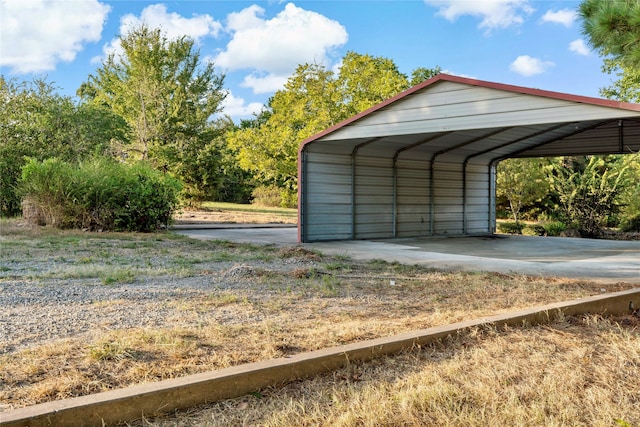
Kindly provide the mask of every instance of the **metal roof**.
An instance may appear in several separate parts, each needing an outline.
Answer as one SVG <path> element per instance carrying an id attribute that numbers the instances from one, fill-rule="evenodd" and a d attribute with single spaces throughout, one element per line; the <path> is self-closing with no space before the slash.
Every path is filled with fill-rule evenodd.
<path id="1" fill-rule="evenodd" d="M 374 155 L 384 157 L 404 156 L 453 161 L 486 164 L 509 157 L 526 157 L 626 153 L 640 151 L 640 105 L 528 88 L 465 78 L 444 74 L 440 74 L 308 139 L 301 144 L 300 150 L 367 150 Z"/>

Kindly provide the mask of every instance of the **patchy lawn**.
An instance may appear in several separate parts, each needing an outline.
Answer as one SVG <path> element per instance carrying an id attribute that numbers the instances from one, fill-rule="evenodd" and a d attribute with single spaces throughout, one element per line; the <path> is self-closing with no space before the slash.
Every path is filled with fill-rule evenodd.
<path id="1" fill-rule="evenodd" d="M 598 293 L 632 288 L 624 284 L 600 285 L 583 281 L 481 273 L 447 273 L 422 267 L 381 261 L 359 262 L 343 257 L 328 256 L 299 247 L 256 246 L 219 241 L 195 241 L 169 232 L 152 234 L 92 233 L 23 227 L 16 221 L 0 221 L 0 326 L 0 410 L 118 388 L 419 329 Z M 638 392 L 638 381 L 622 381 L 622 375 L 639 378 L 637 326 L 621 324 L 618 319 L 575 319 L 547 327 L 502 332 L 480 331 L 452 342 L 350 368 L 317 379 L 261 391 L 253 397 L 220 403 L 209 409 L 215 420 L 250 419 L 252 424 L 271 425 L 296 424 L 300 416 L 309 425 L 377 425 L 376 418 L 386 425 L 476 425 L 480 424 L 595 425 L 611 414 L 611 396 L 619 394 L 620 420 L 637 422 L 625 412 L 638 407 L 638 401 L 621 396 L 620 391 Z M 606 387 L 607 402 L 600 404 L 600 394 L 578 394 L 567 381 L 575 372 L 593 372 L 592 363 L 602 369 L 586 383 Z M 553 405 L 543 399 L 547 390 L 568 383 L 556 393 L 565 399 Z M 570 415 L 579 411 L 597 414 L 586 418 Z M 506 403 L 516 412 L 507 417 Z M 537 415 L 522 419 L 535 408 Z M 370 371 L 379 373 L 365 381 Z"/>

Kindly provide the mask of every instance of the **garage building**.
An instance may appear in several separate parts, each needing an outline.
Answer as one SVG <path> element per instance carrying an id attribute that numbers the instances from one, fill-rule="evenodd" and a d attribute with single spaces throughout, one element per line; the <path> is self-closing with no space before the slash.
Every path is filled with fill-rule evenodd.
<path id="1" fill-rule="evenodd" d="M 625 153 L 640 151 L 640 105 L 514 86 L 440 74 L 412 88 L 306 140 L 301 144 L 298 161 L 299 209 L 299 241 L 304 242 L 335 240 L 441 236 L 484 235 L 495 233 L 495 169 L 498 162 L 506 158 Z"/>

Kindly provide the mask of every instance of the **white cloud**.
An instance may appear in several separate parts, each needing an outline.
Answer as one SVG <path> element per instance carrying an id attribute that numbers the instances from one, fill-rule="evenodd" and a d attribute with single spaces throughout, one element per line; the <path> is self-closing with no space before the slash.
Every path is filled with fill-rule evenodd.
<path id="1" fill-rule="evenodd" d="M 577 15 L 574 10 L 566 9 L 555 11 L 548 10 L 542 17 L 542 22 L 554 23 L 561 24 L 569 28 L 574 22 Z"/>
<path id="2" fill-rule="evenodd" d="M 235 119 L 238 118 L 247 118 L 259 113 L 262 109 L 264 105 L 258 102 L 255 102 L 245 105 L 245 100 L 240 97 L 235 97 L 230 91 L 221 105 L 223 109 L 223 113 L 230 116 Z"/>
<path id="3" fill-rule="evenodd" d="M 267 74 L 262 76 L 256 73 L 251 74 L 246 76 L 240 86 L 245 87 L 252 88 L 254 94 L 261 94 L 270 93 L 283 88 L 289 76 L 290 75 L 285 75 Z"/>
<path id="4" fill-rule="evenodd" d="M 271 19 L 263 19 L 264 9 L 256 5 L 251 6 L 239 12 L 230 14 L 227 20 L 227 29 L 233 36 L 224 51 L 220 52 L 214 60 L 216 66 L 229 71 L 245 69 L 255 71 L 245 78 L 244 85 L 253 88 L 255 93 L 263 93 L 279 89 L 287 78 L 300 63 L 311 63 L 330 64 L 330 57 L 332 50 L 345 44 L 348 38 L 346 30 L 341 24 L 318 13 L 305 10 L 289 2 L 281 12 Z"/>
<path id="5" fill-rule="evenodd" d="M 176 13 L 167 13 L 167 9 L 165 5 L 161 4 L 156 4 L 145 7 L 142 12 L 140 18 L 130 14 L 122 16 L 120 30 L 121 34 L 125 34 L 131 30 L 136 28 L 143 24 L 153 28 L 161 28 L 165 34 L 169 39 L 175 39 L 185 35 L 193 39 L 198 43 L 205 37 L 211 36 L 216 37 L 222 28 L 221 24 L 213 19 L 210 15 L 203 15 L 195 14 L 190 18 L 186 18 Z"/>
<path id="6" fill-rule="evenodd" d="M 512 71 L 527 77 L 543 73 L 556 65 L 552 61 L 543 61 L 538 58 L 534 58 L 527 55 L 521 55 L 516 58 L 516 60 L 511 63 L 509 69 Z"/>
<path id="7" fill-rule="evenodd" d="M 591 54 L 591 51 L 584 41 L 583 39 L 576 39 L 569 44 L 569 50 L 579 55 L 588 56 Z"/>
<path id="8" fill-rule="evenodd" d="M 161 4 L 154 4 L 144 8 L 139 18 L 132 14 L 128 14 L 121 17 L 120 21 L 119 34 L 124 35 L 144 24 L 151 28 L 160 28 L 168 39 L 176 39 L 180 37 L 185 36 L 192 38 L 196 43 L 200 43 L 204 37 L 216 37 L 222 29 L 222 25 L 208 14 L 202 15 L 194 14 L 191 18 L 187 18 L 175 13 L 168 13 L 165 5 Z M 103 47 L 103 53 L 105 57 L 112 53 L 119 54 L 121 51 L 120 40 L 116 38 Z M 103 57 L 97 57 L 92 59 L 93 62 L 100 62 Z"/>
<path id="9" fill-rule="evenodd" d="M 490 31 L 494 29 L 506 28 L 523 24 L 525 16 L 531 14 L 534 10 L 529 4 L 529 0 L 471 0 L 467 1 L 455 0 L 424 0 L 426 4 L 439 8 L 439 10 L 437 14 L 452 22 L 461 16 L 468 15 L 481 18 L 482 19 L 478 27 Z"/>
<path id="10" fill-rule="evenodd" d="M 40 72 L 54 70 L 58 62 L 71 62 L 87 43 L 99 41 L 105 20 L 111 8 L 95 0 L 72 1 L 56 0 L 0 0 L 0 66 L 7 66 L 16 74 Z"/>

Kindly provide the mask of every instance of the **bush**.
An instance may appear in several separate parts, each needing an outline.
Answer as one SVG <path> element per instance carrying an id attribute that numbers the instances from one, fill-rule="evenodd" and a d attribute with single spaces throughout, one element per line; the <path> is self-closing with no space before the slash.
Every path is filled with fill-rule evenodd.
<path id="1" fill-rule="evenodd" d="M 631 217 L 625 218 L 620 225 L 620 230 L 624 232 L 640 232 L 640 214 L 637 215 L 633 217 Z"/>
<path id="2" fill-rule="evenodd" d="M 629 232 L 640 231 L 640 179 L 638 179 L 638 183 L 627 191 L 625 205 L 620 216 L 621 220 L 619 226 L 622 232 Z"/>
<path id="3" fill-rule="evenodd" d="M 177 180 L 154 170 L 148 165 L 141 163 L 131 166 L 104 159 L 81 163 L 76 165 L 56 159 L 49 159 L 41 162 L 32 159 L 22 168 L 21 191 L 23 198 L 23 215 L 30 221 L 62 228 L 84 228 L 114 231 L 134 231 L 149 232 L 166 226 L 170 221 L 173 213 L 178 206 L 178 197 L 181 187 Z"/>
<path id="4" fill-rule="evenodd" d="M 560 236 L 561 233 L 567 229 L 567 225 L 563 222 L 559 221 L 553 221 L 555 222 L 551 222 L 543 224 L 544 229 L 547 236 Z"/>
<path id="5" fill-rule="evenodd" d="M 4 147 L 0 147 L 0 216 L 18 216 L 20 213 L 20 198 L 16 191 L 16 184 L 19 180 L 21 167 L 23 160 L 21 153 L 15 154 Z"/>
<path id="6" fill-rule="evenodd" d="M 535 235 L 539 236 L 543 236 L 547 235 L 547 232 L 543 224 L 536 224 L 532 226 L 532 227 L 534 234 Z"/>
<path id="7" fill-rule="evenodd" d="M 522 223 L 510 222 L 505 222 L 501 223 L 498 223 L 497 226 L 498 230 L 502 233 L 509 234 L 522 234 L 523 225 Z"/>

